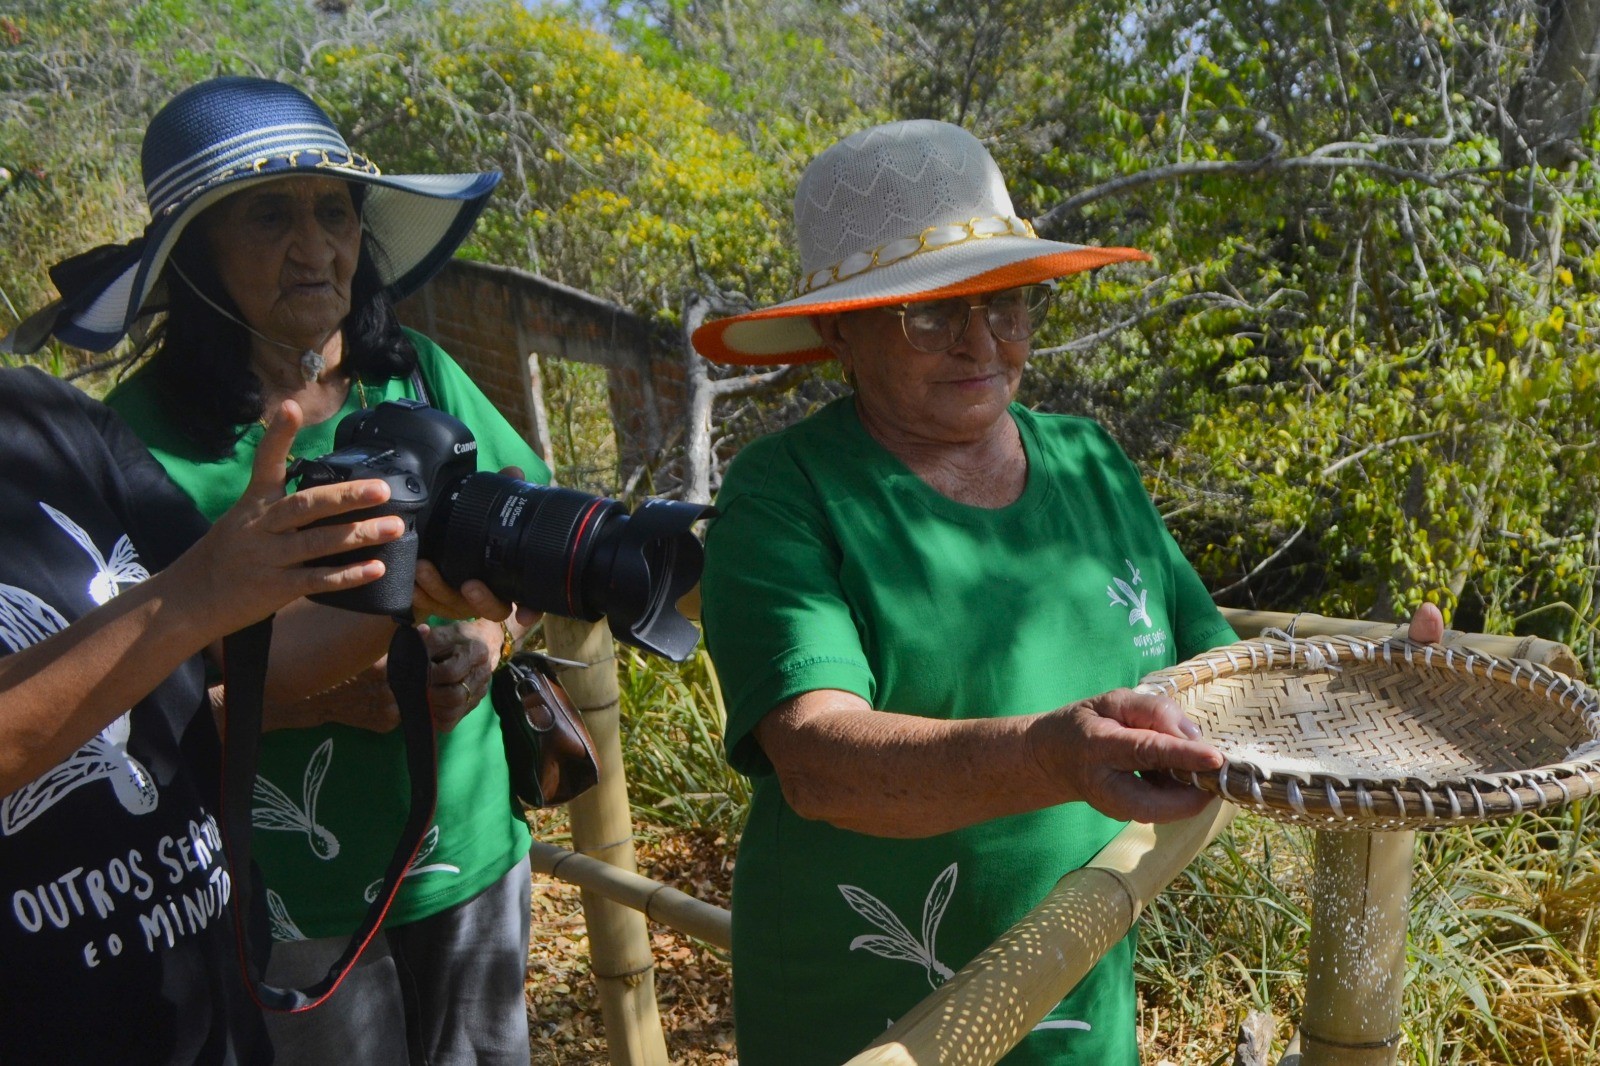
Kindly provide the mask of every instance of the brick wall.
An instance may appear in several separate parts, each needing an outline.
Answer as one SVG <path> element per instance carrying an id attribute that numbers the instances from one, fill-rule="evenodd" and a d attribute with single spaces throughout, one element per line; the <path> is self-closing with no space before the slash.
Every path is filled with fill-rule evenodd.
<path id="1" fill-rule="evenodd" d="M 673 334 L 647 319 L 581 291 L 520 270 L 457 259 L 397 309 L 403 322 L 431 337 L 456 359 L 496 406 L 542 456 L 548 457 L 548 431 L 535 355 L 599 365 L 607 369 L 610 408 L 624 474 L 669 446 L 686 410 L 683 367 Z"/>

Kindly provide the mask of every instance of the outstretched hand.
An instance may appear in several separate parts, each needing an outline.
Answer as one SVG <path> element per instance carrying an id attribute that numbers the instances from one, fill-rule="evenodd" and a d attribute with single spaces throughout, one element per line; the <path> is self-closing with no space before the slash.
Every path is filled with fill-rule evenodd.
<path id="1" fill-rule="evenodd" d="M 307 565 L 310 561 L 338 553 L 376 547 L 403 535 L 404 521 L 393 515 L 322 525 L 317 523 L 382 503 L 390 496 L 387 484 L 379 480 L 352 481 L 285 494 L 285 465 L 294 436 L 303 422 L 299 406 L 287 400 L 274 413 L 256 453 L 250 483 L 236 504 L 223 514 L 201 540 L 169 569 L 181 571 L 183 586 L 197 599 L 197 614 L 220 633 L 231 633 L 304 596 L 353 588 L 375 580 L 384 573 L 383 563 L 373 559 L 332 565 Z"/>
<path id="2" fill-rule="evenodd" d="M 1199 728 L 1167 697 L 1120 688 L 1040 716 L 1032 736 L 1034 757 L 1045 774 L 1071 785 L 1076 797 L 1111 818 L 1156 823 L 1175 821 L 1200 814 L 1212 796 L 1168 777 L 1163 771 L 1204 772 L 1220 769 L 1224 759 L 1214 747 L 1201 741 Z"/>

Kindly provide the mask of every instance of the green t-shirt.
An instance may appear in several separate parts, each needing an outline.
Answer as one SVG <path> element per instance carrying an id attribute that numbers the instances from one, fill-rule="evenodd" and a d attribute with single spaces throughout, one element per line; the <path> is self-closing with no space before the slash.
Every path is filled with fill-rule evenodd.
<path id="1" fill-rule="evenodd" d="M 254 853 L 263 873 L 274 936 L 282 941 L 353 933 L 378 886 L 401 831 L 410 797 L 401 730 L 380 734 L 334 723 L 309 729 L 276 730 L 263 735 L 253 811 Z M 425 918 L 472 897 L 505 874 L 528 850 L 530 837 L 525 820 L 513 805 L 497 718 L 486 700 L 449 732 L 438 734 L 439 795 L 435 819 L 385 921 L 397 925 Z M 136 374 L 107 398 L 208 518 L 214 520 L 237 500 L 248 484 L 254 455 L 264 431 L 252 426 L 227 458 L 204 461 L 161 414 L 148 375 Z M 427 338 L 409 331 L 432 406 L 458 417 L 476 436 L 480 471 L 518 465 L 530 480 L 548 482 L 547 467 L 449 356 Z M 344 409 L 320 424 L 303 427 L 292 446 L 294 456 L 315 457 L 331 451 L 338 421 L 360 407 L 361 392 L 353 387 Z M 366 404 L 417 396 L 410 378 L 363 383 Z"/>
<path id="2" fill-rule="evenodd" d="M 776 703 L 824 687 L 857 693 L 875 708 L 946 719 L 1037 713 L 1120 686 L 1235 637 L 1152 507 L 1133 464 L 1095 423 L 1011 407 L 1030 464 L 1023 496 L 1007 507 L 991 510 L 956 503 L 932 489 L 864 432 L 849 397 L 743 450 L 728 472 L 708 535 L 703 595 L 705 633 L 728 704 L 727 744 L 731 762 L 754 779 L 754 797 L 734 876 L 734 997 L 740 1059 L 744 1066 L 834 1064 L 856 1053 L 1037 904 L 1064 874 L 1085 864 L 1122 826 L 1081 803 L 1058 806 L 924 839 L 881 839 L 798 817 L 788 805 L 751 730 Z M 1138 1062 L 1130 934 L 1005 1062 L 1124 1066 Z"/>

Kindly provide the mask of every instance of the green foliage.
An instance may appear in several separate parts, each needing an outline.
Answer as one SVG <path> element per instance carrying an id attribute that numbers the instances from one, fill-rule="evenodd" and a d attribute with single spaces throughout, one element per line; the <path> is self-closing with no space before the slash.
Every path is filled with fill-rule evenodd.
<path id="1" fill-rule="evenodd" d="M 359 147 L 392 170 L 447 171 L 497 166 L 508 176 L 467 246 L 469 255 L 524 268 L 649 312 L 673 314 L 696 266 L 761 294 L 774 292 L 787 272 L 786 252 L 776 233 L 782 196 L 779 170 L 713 124 L 708 106 L 577 20 L 551 11 L 532 11 L 513 0 L 487 0 L 450 9 L 431 8 L 425 17 L 396 19 L 381 36 L 334 39 L 312 50 L 307 84 Z"/>
<path id="2" fill-rule="evenodd" d="M 601 495 L 611 490 L 617 471 L 617 446 L 610 416 L 606 371 L 599 366 L 542 358 L 541 367 L 553 452 L 551 465 L 555 483 Z"/>
<path id="3" fill-rule="evenodd" d="M 735 840 L 744 823 L 750 793 L 747 779 L 729 768 L 722 754 L 724 720 L 704 650 L 683 665 L 645 657 L 632 648 L 617 646 L 622 659 L 622 695 L 625 762 L 631 800 L 641 821 L 676 827 L 714 829 Z"/>
<path id="4" fill-rule="evenodd" d="M 1157 271 L 1124 269 L 1069 287 L 1067 317 L 1082 326 L 1122 321 L 1093 351 L 1046 358 L 1028 387 L 1035 403 L 1104 416 L 1146 466 L 1183 545 L 1214 588 L 1245 580 L 1232 602 L 1350 616 L 1399 616 L 1431 598 L 1462 628 L 1537 633 L 1577 643 L 1594 664 L 1593 604 L 1600 559 L 1597 519 L 1596 273 L 1600 258 L 1600 194 L 1589 158 L 1566 170 L 1502 170 L 1503 106 L 1532 59 L 1539 6 L 1449 9 L 1425 0 L 1324 5 L 1178 2 L 1117 5 L 1080 18 L 1069 41 L 1043 41 L 1026 60 L 1038 82 L 998 126 L 1017 198 L 1038 211 L 1085 187 L 1158 168 L 1190 166 L 1189 176 L 1137 186 L 1066 214 L 1057 232 L 1069 239 L 1131 244 L 1153 253 Z M 1201 167 L 1255 160 L 1269 165 L 1228 173 Z M 1507 219 L 1531 218 L 1532 244 Z"/>

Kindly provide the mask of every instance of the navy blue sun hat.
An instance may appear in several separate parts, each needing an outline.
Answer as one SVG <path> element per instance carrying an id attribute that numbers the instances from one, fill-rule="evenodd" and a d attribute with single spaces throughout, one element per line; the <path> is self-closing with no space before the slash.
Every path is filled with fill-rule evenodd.
<path id="1" fill-rule="evenodd" d="M 164 265 L 185 227 L 210 205 L 251 185 L 293 175 L 326 175 L 368 186 L 361 209 L 363 227 L 383 250 L 376 263 L 387 294 L 397 300 L 416 290 L 444 265 L 470 230 L 501 177 L 499 172 L 435 175 L 384 175 L 373 162 L 352 151 L 324 111 L 304 93 L 289 85 L 261 78 L 230 76 L 200 82 L 176 95 L 153 117 L 143 140 L 141 164 L 151 219 L 142 236 L 124 245 L 104 245 L 64 261 L 49 270 L 62 297 L 22 323 L 0 343 L 0 349 L 23 353 L 35 350 L 51 335 L 76 347 L 102 352 L 117 343 L 140 317 L 161 309 Z"/>

